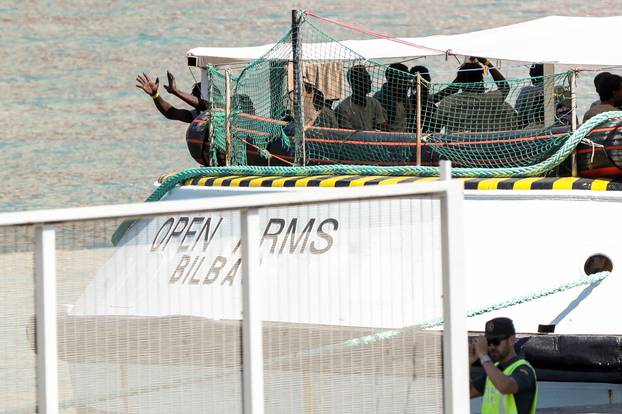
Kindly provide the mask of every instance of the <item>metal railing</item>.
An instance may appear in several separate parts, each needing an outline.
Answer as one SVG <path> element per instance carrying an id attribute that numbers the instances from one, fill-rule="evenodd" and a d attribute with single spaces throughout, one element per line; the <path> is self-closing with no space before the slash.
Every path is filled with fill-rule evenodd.
<path id="1" fill-rule="evenodd" d="M 243 410 L 245 414 L 262 414 L 264 410 L 262 331 L 261 298 L 259 294 L 260 272 L 259 250 L 256 243 L 252 243 L 260 232 L 258 210 L 267 207 L 298 206 L 313 203 L 400 198 L 429 195 L 441 201 L 441 228 L 444 336 L 443 345 L 444 412 L 461 413 L 468 411 L 467 340 L 464 295 L 462 244 L 463 185 L 461 181 L 451 181 L 450 163 L 442 162 L 442 180 L 413 185 L 376 186 L 359 188 L 325 189 L 319 191 L 258 194 L 175 201 L 7 213 L 0 214 L 0 226 L 35 225 L 35 288 L 37 371 L 37 404 L 39 413 L 51 414 L 59 411 L 57 328 L 55 224 L 107 218 L 143 218 L 166 214 L 175 214 L 191 212 L 240 211 L 243 304 L 242 309 L 242 342 Z"/>

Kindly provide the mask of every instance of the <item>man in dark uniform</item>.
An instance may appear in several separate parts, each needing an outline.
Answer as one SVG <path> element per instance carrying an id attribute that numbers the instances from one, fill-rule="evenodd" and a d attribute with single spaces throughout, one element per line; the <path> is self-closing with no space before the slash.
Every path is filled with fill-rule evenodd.
<path id="1" fill-rule="evenodd" d="M 471 366 L 478 358 L 486 374 L 480 377 L 472 379 L 470 389 L 471 398 L 483 396 L 482 407 L 482 414 L 535 414 L 537 404 L 537 385 L 535 371 L 527 361 L 516 354 L 514 346 L 516 341 L 514 325 L 511 319 L 502 317 L 492 319 L 486 323 L 484 336 L 477 337 L 474 342 L 470 344 L 470 353 L 469 358 Z"/>

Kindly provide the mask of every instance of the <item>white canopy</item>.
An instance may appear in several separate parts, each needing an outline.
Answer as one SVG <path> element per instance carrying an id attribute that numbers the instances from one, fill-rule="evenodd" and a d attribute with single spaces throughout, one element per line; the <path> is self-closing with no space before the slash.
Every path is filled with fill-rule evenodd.
<path id="1" fill-rule="evenodd" d="M 622 37 L 622 16 L 600 17 L 572 17 L 550 16 L 516 24 L 462 34 L 407 38 L 340 41 L 341 44 L 365 58 L 374 60 L 385 59 L 402 59 L 426 56 L 442 55 L 446 53 L 468 56 L 482 56 L 490 58 L 522 62 L 537 62 L 569 65 L 578 67 L 593 66 L 615 66 L 622 65 L 622 55 L 615 46 Z M 197 58 L 197 66 L 215 65 L 247 62 L 261 57 L 275 45 L 269 44 L 264 46 L 231 48 L 215 47 L 200 47 L 189 50 L 186 56 Z M 316 44 L 303 45 L 303 59 L 312 60 L 334 59 L 327 44 Z"/>

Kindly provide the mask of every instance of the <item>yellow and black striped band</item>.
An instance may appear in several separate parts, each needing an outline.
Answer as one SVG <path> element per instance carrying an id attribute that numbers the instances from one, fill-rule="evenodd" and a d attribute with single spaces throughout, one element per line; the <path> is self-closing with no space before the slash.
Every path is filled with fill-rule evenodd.
<path id="1" fill-rule="evenodd" d="M 344 175 L 338 176 L 320 175 L 318 176 L 296 176 L 292 177 L 274 176 L 239 176 L 207 177 L 188 179 L 180 185 L 191 186 L 236 187 L 350 187 L 374 185 L 383 185 L 424 182 L 438 180 L 438 177 L 403 177 Z M 573 177 L 532 177 L 528 178 L 464 178 L 465 190 L 580 190 L 603 191 L 622 191 L 622 182 L 618 182 L 611 179 L 593 179 Z"/>

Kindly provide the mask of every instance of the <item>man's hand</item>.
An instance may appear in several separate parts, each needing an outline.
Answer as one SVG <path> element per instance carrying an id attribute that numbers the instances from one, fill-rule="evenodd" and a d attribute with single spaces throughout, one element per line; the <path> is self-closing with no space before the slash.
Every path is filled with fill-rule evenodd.
<path id="1" fill-rule="evenodd" d="M 474 342 L 470 342 L 472 343 L 469 343 L 469 365 L 473 365 L 478 359 L 478 356 L 475 349 L 475 345 Z"/>
<path id="2" fill-rule="evenodd" d="M 476 354 L 478 358 L 488 354 L 488 345 L 487 340 L 485 336 L 480 336 L 475 339 L 473 346 L 474 344 L 474 349 Z"/>
<path id="3" fill-rule="evenodd" d="M 140 75 L 137 76 L 136 81 L 137 82 L 136 87 L 143 90 L 144 92 L 153 97 L 158 91 L 159 85 L 159 78 L 156 77 L 155 82 L 150 79 L 147 74 L 143 73 L 142 76 Z"/>
<path id="4" fill-rule="evenodd" d="M 163 86 L 167 92 L 172 94 L 175 95 L 177 91 L 176 82 L 174 75 L 169 71 L 167 69 L 167 75 L 168 85 Z"/>

